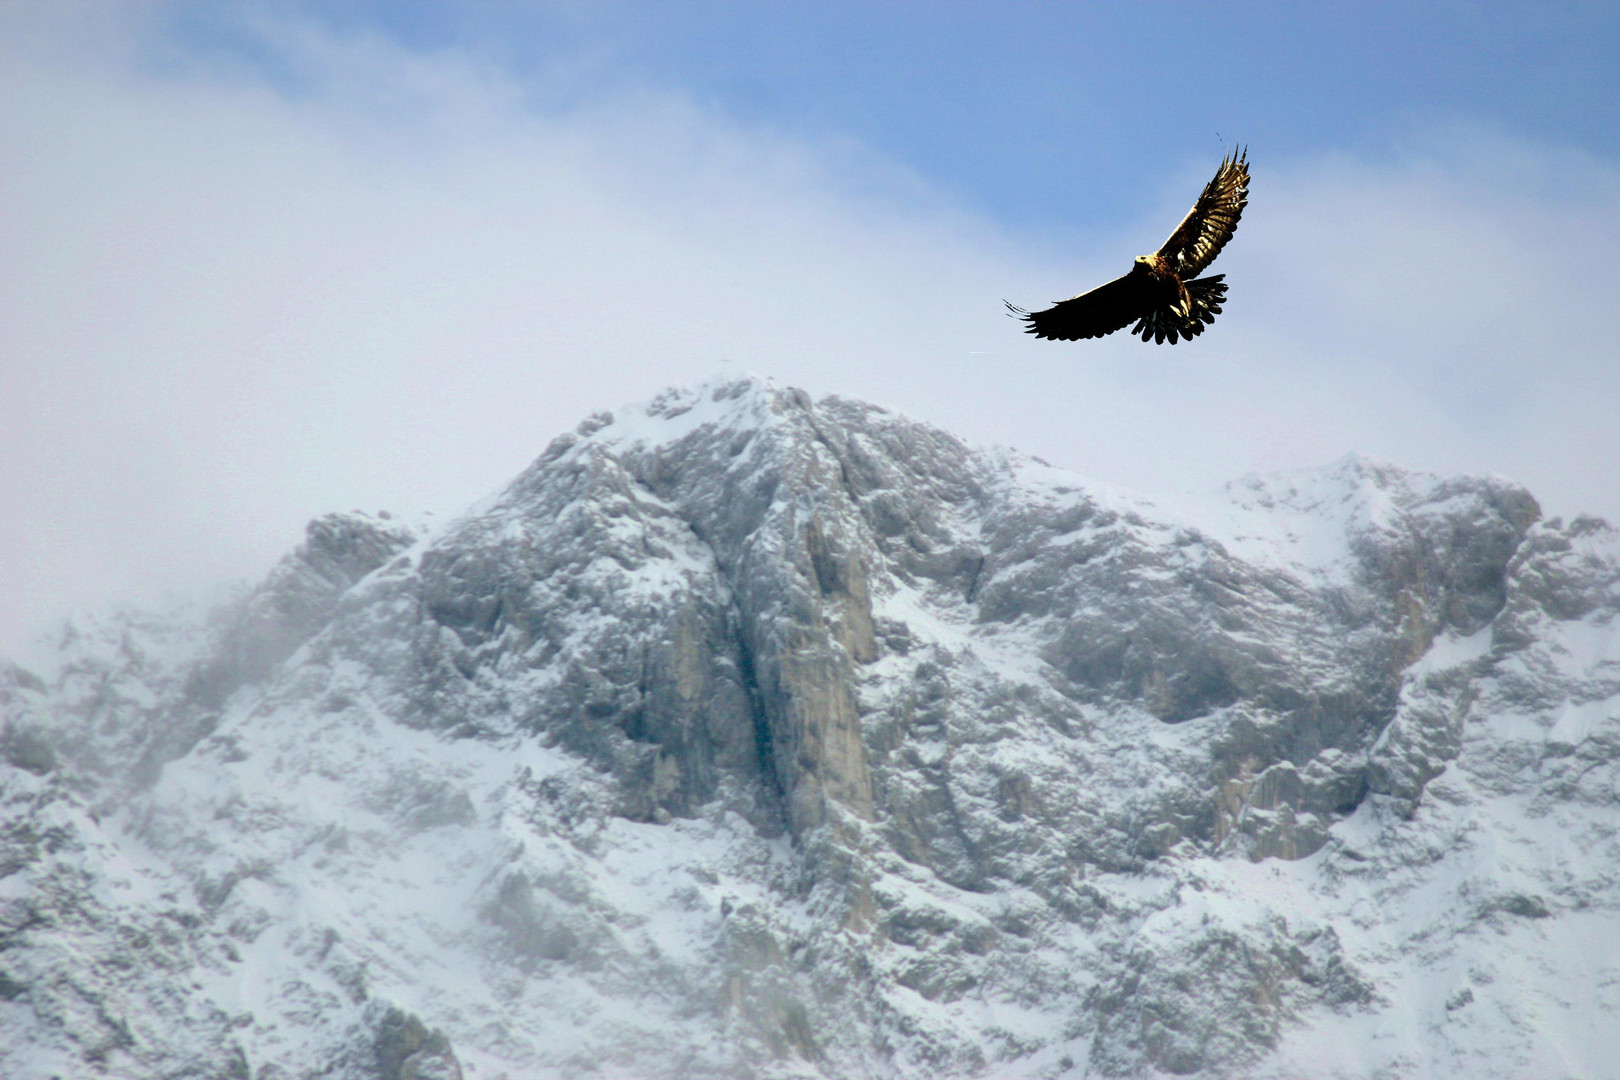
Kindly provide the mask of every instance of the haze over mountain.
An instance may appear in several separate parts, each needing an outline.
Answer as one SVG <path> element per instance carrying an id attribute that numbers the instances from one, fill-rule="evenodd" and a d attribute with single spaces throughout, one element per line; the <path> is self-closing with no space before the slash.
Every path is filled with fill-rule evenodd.
<path id="1" fill-rule="evenodd" d="M 985 450 L 876 406 L 745 380 L 715 382 L 587 419 L 495 496 L 431 531 L 368 514 L 329 515 L 256 587 L 214 613 L 126 614 L 67 632 L 55 672 L 0 666 L 0 1074 L 15 1076 L 417 1077 L 1594 1076 L 1620 1057 L 1620 637 L 1620 535 L 1598 519 L 1544 520 L 1532 494 L 1502 478 L 1437 477 L 1354 456 L 1318 469 L 1235 481 L 1217 503 L 1186 513 L 1103 488 L 1015 451 Z"/>
<path id="2" fill-rule="evenodd" d="M 815 4 L 787 11 L 747 4 L 246 0 L 12 0 L 0 6 L 0 387 L 0 651 L 16 654 L 63 612 L 262 574 L 319 514 L 358 507 L 451 514 L 516 473 L 551 436 L 601 406 L 748 367 L 809 390 L 887 403 L 979 443 L 1015 445 L 1098 480 L 1164 494 L 1361 452 L 1431 472 L 1510 475 L 1530 487 L 1549 514 L 1620 517 L 1614 291 L 1603 275 L 1571 271 L 1571 253 L 1620 248 L 1620 6 L 1573 2 L 1522 20 L 1507 7 L 1399 5 L 1355 13 L 1314 5 L 1224 7 Z M 1113 276 L 1164 238 L 1223 153 L 1225 139 L 1254 147 L 1255 200 L 1218 267 L 1235 285 L 1218 333 L 1148 353 L 1123 335 L 1068 349 L 1018 335 L 1001 302 L 1040 306 Z"/>

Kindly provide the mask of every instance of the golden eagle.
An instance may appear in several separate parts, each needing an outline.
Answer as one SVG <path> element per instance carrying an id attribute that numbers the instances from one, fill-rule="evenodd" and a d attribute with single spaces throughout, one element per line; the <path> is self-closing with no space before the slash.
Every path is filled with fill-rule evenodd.
<path id="1" fill-rule="evenodd" d="M 1198 336 L 1222 309 L 1227 289 L 1223 274 L 1196 278 L 1216 257 L 1233 234 L 1247 199 L 1249 177 L 1245 151 L 1227 155 L 1195 204 L 1164 245 L 1153 255 L 1137 257 L 1129 274 L 1045 310 L 1031 313 L 1008 303 L 1009 310 L 1028 324 L 1026 332 L 1041 338 L 1069 340 L 1107 336 L 1135 320 L 1131 332 L 1146 341 L 1175 343 Z"/>

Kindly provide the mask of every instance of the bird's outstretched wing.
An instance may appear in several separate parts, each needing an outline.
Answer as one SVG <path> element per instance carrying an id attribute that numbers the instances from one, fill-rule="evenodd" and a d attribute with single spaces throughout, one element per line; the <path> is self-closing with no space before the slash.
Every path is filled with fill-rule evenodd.
<path id="1" fill-rule="evenodd" d="M 1008 304 L 1008 308 L 1027 324 L 1025 331 L 1038 337 L 1059 340 L 1072 340 L 1105 336 L 1146 315 L 1153 305 L 1153 294 L 1147 278 L 1138 274 L 1127 274 L 1081 295 L 1059 302 L 1050 308 L 1032 313 Z"/>
<path id="2" fill-rule="evenodd" d="M 1247 200 L 1249 179 L 1245 150 L 1240 154 L 1236 151 L 1224 157 L 1212 181 L 1207 184 L 1193 207 L 1157 254 L 1184 281 L 1197 276 L 1212 262 L 1232 236 Z"/>

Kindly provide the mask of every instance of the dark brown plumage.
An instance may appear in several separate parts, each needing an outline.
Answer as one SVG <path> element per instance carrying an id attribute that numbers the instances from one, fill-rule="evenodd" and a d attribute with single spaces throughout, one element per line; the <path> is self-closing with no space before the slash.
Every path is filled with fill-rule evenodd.
<path id="1" fill-rule="evenodd" d="M 1227 287 L 1222 274 L 1196 278 L 1216 257 L 1232 236 L 1247 200 L 1249 177 L 1245 151 L 1227 155 L 1189 213 L 1156 254 L 1137 257 L 1129 274 L 1042 311 L 1032 313 L 1008 304 L 1010 310 L 1028 324 L 1025 331 L 1043 339 L 1073 340 L 1106 336 L 1135 321 L 1131 331 L 1146 341 L 1175 343 L 1198 336 L 1222 309 Z"/>

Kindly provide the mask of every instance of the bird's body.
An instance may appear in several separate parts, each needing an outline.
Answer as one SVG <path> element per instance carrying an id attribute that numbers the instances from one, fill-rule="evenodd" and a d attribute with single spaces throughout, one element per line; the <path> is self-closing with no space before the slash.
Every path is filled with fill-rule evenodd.
<path id="1" fill-rule="evenodd" d="M 1234 231 L 1247 199 L 1249 179 L 1245 154 L 1227 156 L 1186 217 L 1157 253 L 1137 257 L 1129 273 L 1088 292 L 1033 313 L 1008 305 L 1027 325 L 1026 332 L 1045 339 L 1072 340 L 1106 336 L 1133 322 L 1132 332 L 1147 341 L 1172 343 L 1198 336 L 1222 309 L 1227 289 L 1223 275 L 1196 277 L 1213 261 Z"/>

